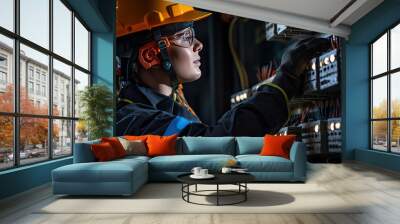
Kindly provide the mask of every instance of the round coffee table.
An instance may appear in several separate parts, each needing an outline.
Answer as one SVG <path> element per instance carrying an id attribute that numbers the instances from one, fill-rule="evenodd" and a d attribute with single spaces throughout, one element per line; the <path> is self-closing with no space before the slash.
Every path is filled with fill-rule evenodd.
<path id="1" fill-rule="evenodd" d="M 182 190 L 182 199 L 189 203 L 203 205 L 217 205 L 217 206 L 238 204 L 247 200 L 247 193 L 249 190 L 246 184 L 255 180 L 255 178 L 253 175 L 246 173 L 231 173 L 225 174 L 219 173 L 213 174 L 215 177 L 211 179 L 194 179 L 190 177 L 191 173 L 188 174 L 183 174 L 178 176 L 176 179 L 182 183 L 181 192 Z M 207 204 L 197 203 L 190 200 L 190 196 L 216 197 L 216 204 Z M 221 197 L 231 197 L 234 196 L 241 196 L 239 200 L 229 203 L 220 203 Z M 198 190 L 196 185 L 216 185 L 216 190 Z M 238 186 L 238 190 L 228 190 L 220 189 L 220 185 L 234 185 Z M 190 191 L 190 186 L 195 185 L 195 191 Z M 206 194 L 204 193 L 215 192 L 215 194 Z"/>

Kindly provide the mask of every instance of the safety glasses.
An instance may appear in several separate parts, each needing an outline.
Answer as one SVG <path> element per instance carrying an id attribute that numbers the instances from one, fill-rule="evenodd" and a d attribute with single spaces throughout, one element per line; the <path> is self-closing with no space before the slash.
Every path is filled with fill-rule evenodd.
<path id="1" fill-rule="evenodd" d="M 193 28 L 194 27 L 188 27 L 181 31 L 180 32 L 168 37 L 168 39 L 170 42 L 172 44 L 176 46 L 187 48 L 191 47 L 193 45 L 195 37 L 195 32 Z"/>

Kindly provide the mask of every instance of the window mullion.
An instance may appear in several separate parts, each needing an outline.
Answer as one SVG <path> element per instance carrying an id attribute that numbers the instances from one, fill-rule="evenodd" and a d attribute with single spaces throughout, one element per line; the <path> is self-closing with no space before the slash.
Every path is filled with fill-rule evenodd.
<path id="1" fill-rule="evenodd" d="M 75 17 L 75 13 L 76 12 L 72 11 L 71 19 L 72 27 L 71 31 L 72 30 L 71 34 L 72 36 L 71 40 L 72 44 L 71 42 L 72 49 L 71 47 L 72 62 L 73 66 L 70 68 L 72 69 L 71 78 L 72 82 L 71 87 L 72 94 L 71 96 L 72 100 L 71 111 L 71 117 L 75 118 L 75 23 L 74 19 Z M 71 135 L 71 145 L 72 155 L 74 154 L 75 148 L 74 149 L 75 141 L 75 130 L 76 122 L 77 121 L 73 120 L 71 126 L 72 126 Z"/>
<path id="2" fill-rule="evenodd" d="M 48 87 L 49 95 L 48 93 L 49 103 L 49 108 L 48 112 L 50 117 L 50 119 L 48 119 L 48 145 L 49 159 L 51 160 L 53 157 L 53 118 L 52 120 L 53 112 L 53 63 L 53 59 L 52 55 L 49 55 L 49 64 L 48 79 L 48 83 L 49 83 Z M 50 52 L 53 52 L 53 0 L 49 0 L 49 48 Z"/>
<path id="3" fill-rule="evenodd" d="M 387 106 L 388 114 L 388 118 L 391 118 L 392 117 L 391 108 L 391 73 L 387 74 L 387 87 L 388 91 L 387 94 L 388 102 Z M 387 34 L 387 71 L 391 70 L 390 69 L 390 47 L 391 49 L 390 42 L 390 28 Z M 389 119 L 387 123 L 388 145 L 388 152 L 391 152 L 391 141 L 392 143 L 391 136 L 391 123 L 392 123 L 391 119 Z"/>
<path id="4" fill-rule="evenodd" d="M 369 131 L 370 133 L 369 138 L 370 149 L 373 149 L 373 140 L 374 142 L 373 135 L 373 120 L 372 122 L 373 116 L 373 81 L 374 79 L 372 78 L 373 68 L 373 48 L 371 44 L 370 47 L 370 58 L 369 56 L 370 65 L 369 78 L 370 82 L 369 97 L 369 115 L 370 119 L 369 126 Z"/>
<path id="5" fill-rule="evenodd" d="M 13 67 L 14 73 L 14 112 L 19 115 L 20 112 L 20 107 L 19 103 L 20 97 L 20 46 L 19 39 L 15 37 L 14 42 L 14 69 Z M 14 141 L 14 166 L 19 166 L 20 162 L 20 155 L 19 151 L 20 145 L 20 118 L 14 115 L 14 130 L 13 128 L 14 133 L 13 137 Z M 19 15 L 20 1 L 16 0 L 14 2 L 14 29 L 17 35 L 19 35 L 20 28 L 20 19 Z"/>

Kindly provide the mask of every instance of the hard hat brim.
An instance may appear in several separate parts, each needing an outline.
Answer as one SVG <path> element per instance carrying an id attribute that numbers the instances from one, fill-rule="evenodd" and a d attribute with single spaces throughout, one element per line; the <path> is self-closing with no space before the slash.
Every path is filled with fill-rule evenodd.
<path id="1" fill-rule="evenodd" d="M 211 15 L 212 13 L 200 11 L 198 10 L 193 10 L 182 15 L 166 19 L 162 23 L 158 24 L 153 24 L 151 28 L 144 26 L 132 26 L 132 28 L 129 32 L 117 26 L 117 37 L 125 36 L 126 35 L 132 33 L 140 32 L 141 31 L 153 29 L 158 27 L 163 26 L 170 24 L 184 22 L 197 21 L 205 18 Z"/>

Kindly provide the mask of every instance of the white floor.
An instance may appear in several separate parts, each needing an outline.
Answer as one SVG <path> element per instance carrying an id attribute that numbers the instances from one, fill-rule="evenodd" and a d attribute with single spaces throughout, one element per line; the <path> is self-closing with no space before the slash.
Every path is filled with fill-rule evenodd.
<path id="1" fill-rule="evenodd" d="M 31 224 L 68 223 L 91 223 L 124 224 L 133 223 L 144 224 L 153 223 L 172 224 L 187 223 L 212 224 L 227 223 L 231 224 L 274 223 L 302 223 L 306 224 L 319 223 L 363 223 L 396 224 L 400 223 L 400 174 L 390 172 L 356 163 L 348 163 L 344 164 L 310 164 L 307 184 L 317 184 L 338 196 L 344 200 L 364 205 L 360 213 L 335 213 L 275 214 L 161 214 L 48 214 L 40 214 L 36 213 L 44 204 L 53 202 L 55 198 L 51 193 L 50 185 L 46 185 L 10 198 L 0 202 L 0 223 L 27 223 Z M 317 196 L 314 203 L 318 203 Z"/>

